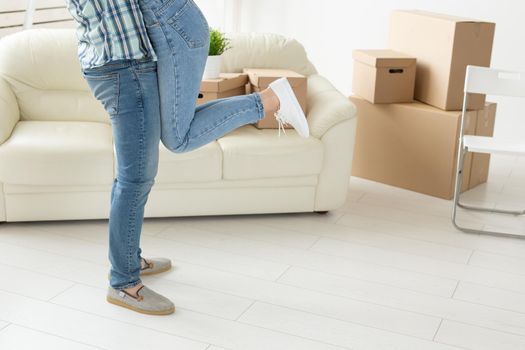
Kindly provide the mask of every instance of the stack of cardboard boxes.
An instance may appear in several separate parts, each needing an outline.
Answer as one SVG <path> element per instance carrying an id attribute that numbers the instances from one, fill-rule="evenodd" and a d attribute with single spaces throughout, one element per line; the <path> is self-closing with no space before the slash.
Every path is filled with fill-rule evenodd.
<path id="1" fill-rule="evenodd" d="M 352 175 L 438 197 L 448 199 L 453 197 L 464 83 L 467 64 L 489 67 L 496 24 L 419 11 L 394 11 L 391 18 L 389 41 L 390 50 L 360 50 L 354 52 L 354 73 L 353 90 L 355 94 L 351 99 L 358 109 L 358 122 Z M 495 122 L 496 104 L 485 101 L 485 95 L 473 95 L 469 102 L 465 126 L 465 134 L 492 136 Z M 487 181 L 490 159 L 489 155 L 469 153 L 465 160 L 462 192 Z"/>
<path id="2" fill-rule="evenodd" d="M 197 104 L 202 104 L 216 99 L 248 94 L 254 92 L 259 92 L 267 88 L 270 83 L 282 77 L 287 78 L 303 110 L 306 115 L 307 109 L 307 78 L 291 70 L 271 69 L 245 68 L 242 73 L 222 73 L 219 79 L 203 80 L 201 84 L 200 93 L 198 97 Z M 279 126 L 274 114 L 268 112 L 263 119 L 254 124 L 258 129 L 277 129 Z M 284 128 L 293 128 L 289 125 L 285 125 Z"/>

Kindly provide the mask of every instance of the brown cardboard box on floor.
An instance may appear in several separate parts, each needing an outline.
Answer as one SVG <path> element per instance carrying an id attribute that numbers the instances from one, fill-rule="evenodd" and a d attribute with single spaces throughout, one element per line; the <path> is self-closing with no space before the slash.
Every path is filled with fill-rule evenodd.
<path id="1" fill-rule="evenodd" d="M 306 114 L 307 110 L 307 77 L 290 70 L 274 69 L 244 68 L 243 72 L 248 75 L 251 89 L 252 92 L 259 92 L 267 88 L 270 83 L 282 77 L 286 77 L 288 80 L 299 102 L 304 113 Z M 265 117 L 254 125 L 260 129 L 278 129 L 278 123 L 273 113 L 266 113 Z M 288 125 L 284 128 L 292 128 L 292 126 Z"/>
<path id="2" fill-rule="evenodd" d="M 201 81 L 200 93 L 198 97 L 197 104 L 200 104 L 221 98 L 231 97 L 246 94 L 245 87 L 248 81 L 248 77 L 246 74 L 234 73 L 221 73 L 220 78 L 218 79 L 210 79 Z"/>
<path id="3" fill-rule="evenodd" d="M 417 71 L 416 76 L 415 99 L 445 110 L 461 110 L 463 101 L 463 91 L 467 65 L 490 67 L 492 49 L 495 30 L 495 24 L 491 23 L 421 11 L 398 11 L 392 12 L 389 34 L 389 48 L 413 56 L 417 58 Z M 485 95 L 472 95 L 469 101 L 468 109 L 484 109 Z"/>
<path id="4" fill-rule="evenodd" d="M 412 102 L 414 97 L 414 92 L 416 72 L 416 59 L 407 55 L 391 50 L 354 50 L 353 53 L 354 64 L 352 89 L 355 94 L 364 98 L 371 103 L 395 103 Z"/>
<path id="5" fill-rule="evenodd" d="M 419 102 L 399 104 L 372 104 L 357 96 L 351 96 L 351 100 L 356 105 L 358 118 L 353 164 L 351 175 L 446 199 L 452 199 L 454 191 L 455 172 L 461 112 L 448 112 Z M 477 160 L 474 153 L 468 153 L 465 159 L 462 192 L 478 184 L 488 172 L 488 165 L 483 159 Z M 478 113 L 492 120 L 495 112 L 495 104 L 489 103 L 484 111 L 468 111 L 465 127 L 465 134 L 477 134 Z M 474 181 L 470 183 L 472 168 L 476 173 Z"/>

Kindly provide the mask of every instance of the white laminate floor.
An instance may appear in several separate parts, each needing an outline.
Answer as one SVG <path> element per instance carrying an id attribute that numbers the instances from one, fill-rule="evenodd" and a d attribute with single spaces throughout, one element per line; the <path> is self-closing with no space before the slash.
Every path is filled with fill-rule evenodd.
<path id="1" fill-rule="evenodd" d="M 177 313 L 167 317 L 144 316 L 109 304 L 105 301 L 108 268 L 107 253 L 107 221 L 0 223 L 0 350 L 90 349 L 213 350 L 235 349 L 244 350 L 320 350 L 343 349 L 366 350 L 525 350 L 525 240 L 464 234 L 454 229 L 450 221 L 451 202 L 352 177 L 347 204 L 326 215 L 304 214 L 158 219 L 146 219 L 141 243 L 145 256 L 166 256 L 173 259 L 174 269 L 159 276 L 144 277 L 145 284 L 170 297 L 177 305 Z M 525 208 L 525 160 L 513 157 L 493 157 L 489 182 L 465 194 L 465 201 L 497 207 Z M 501 215 L 460 212 L 460 220 L 463 225 L 525 234 L 525 218 Z"/>

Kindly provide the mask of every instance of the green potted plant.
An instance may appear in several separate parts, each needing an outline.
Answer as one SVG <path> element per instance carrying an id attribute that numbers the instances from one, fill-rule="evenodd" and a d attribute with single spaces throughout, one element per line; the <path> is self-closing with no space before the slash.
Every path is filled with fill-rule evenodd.
<path id="1" fill-rule="evenodd" d="M 209 54 L 206 65 L 204 75 L 204 79 L 215 79 L 219 78 L 222 61 L 222 54 L 230 48 L 230 40 L 226 37 L 224 33 L 216 29 L 210 28 L 210 39 Z"/>

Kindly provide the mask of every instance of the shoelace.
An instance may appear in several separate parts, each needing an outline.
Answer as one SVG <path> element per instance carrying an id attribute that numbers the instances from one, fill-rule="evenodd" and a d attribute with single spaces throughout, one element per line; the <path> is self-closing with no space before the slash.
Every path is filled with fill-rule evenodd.
<path id="1" fill-rule="evenodd" d="M 286 136 L 286 131 L 284 126 L 289 124 L 288 123 L 284 118 L 283 114 L 278 111 L 274 114 L 274 115 L 279 125 L 279 132 L 278 136 L 281 137 L 281 128 L 283 132 Z"/>

